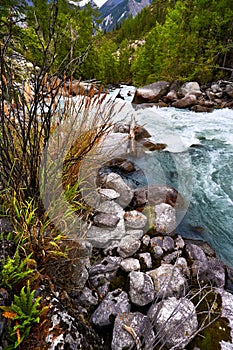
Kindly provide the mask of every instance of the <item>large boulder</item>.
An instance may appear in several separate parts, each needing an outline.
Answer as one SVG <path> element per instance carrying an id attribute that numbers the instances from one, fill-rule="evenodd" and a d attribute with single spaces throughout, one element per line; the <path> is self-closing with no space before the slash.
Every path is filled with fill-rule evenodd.
<path id="1" fill-rule="evenodd" d="M 135 104 L 158 102 L 158 101 L 162 96 L 166 95 L 169 89 L 169 83 L 165 81 L 158 81 L 158 82 L 136 89 L 132 103 Z"/>
<path id="2" fill-rule="evenodd" d="M 202 92 L 201 92 L 199 84 L 196 82 L 188 82 L 184 84 L 180 87 L 179 94 L 182 97 L 184 97 L 188 95 L 196 95 L 194 96 L 198 97 L 202 96 Z"/>
<path id="3" fill-rule="evenodd" d="M 156 332 L 159 336 L 160 343 L 164 344 L 167 349 L 184 349 L 185 347 L 190 341 L 197 331 L 198 325 L 197 317 L 194 304 L 189 300 L 185 298 L 176 299 L 175 297 L 171 297 L 156 304 L 152 306 L 148 313 L 149 317 L 154 325 Z"/>
<path id="4" fill-rule="evenodd" d="M 184 97 L 172 103 L 172 107 L 179 108 L 181 109 L 190 107 L 196 104 L 197 103 L 197 99 L 196 95 L 192 94 L 189 94 Z"/>

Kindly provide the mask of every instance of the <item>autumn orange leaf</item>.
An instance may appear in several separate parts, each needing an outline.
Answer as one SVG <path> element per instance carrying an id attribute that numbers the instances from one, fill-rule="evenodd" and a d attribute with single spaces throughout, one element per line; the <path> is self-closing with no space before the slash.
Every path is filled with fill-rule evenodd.
<path id="1" fill-rule="evenodd" d="M 20 334 L 20 331 L 18 327 L 16 330 L 17 340 L 19 345 L 21 340 Z M 17 320 L 16 323 L 17 326 L 19 324 Z"/>
<path id="2" fill-rule="evenodd" d="M 10 319 L 14 319 L 15 317 L 16 315 L 17 317 L 17 313 L 9 311 L 5 311 L 2 315 L 6 318 Z"/>

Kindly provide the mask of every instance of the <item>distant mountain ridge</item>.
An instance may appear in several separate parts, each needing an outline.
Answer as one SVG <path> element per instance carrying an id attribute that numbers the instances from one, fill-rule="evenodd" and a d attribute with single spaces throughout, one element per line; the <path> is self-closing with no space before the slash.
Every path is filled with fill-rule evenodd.
<path id="1" fill-rule="evenodd" d="M 102 23 L 100 25 L 100 29 L 104 31 L 110 31 L 114 29 L 121 21 L 127 18 L 131 15 L 134 17 L 139 13 L 140 13 L 143 8 L 150 5 L 153 0 L 108 0 L 99 8 L 100 15 L 100 19 L 102 19 Z"/>

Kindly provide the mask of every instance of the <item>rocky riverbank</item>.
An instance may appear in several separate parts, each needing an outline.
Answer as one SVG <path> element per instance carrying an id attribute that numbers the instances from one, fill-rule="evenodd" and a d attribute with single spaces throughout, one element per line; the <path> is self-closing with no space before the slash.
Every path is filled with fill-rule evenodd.
<path id="1" fill-rule="evenodd" d="M 137 124 L 132 131 L 131 124 L 118 123 L 105 141 L 105 146 L 117 140 L 118 145 L 111 154 L 94 172 L 95 176 L 91 196 L 94 203 L 90 225 L 83 240 L 79 241 L 73 237 L 67 240 L 72 256 L 68 265 L 46 266 L 35 294 L 43 296 L 43 302 L 50 307 L 41 324 L 32 328 L 31 334 L 21 348 L 28 349 L 31 342 L 36 341 L 39 349 L 106 349 L 110 350 L 137 349 L 185 349 L 189 350 L 208 349 L 232 349 L 233 319 L 232 270 L 217 259 L 213 250 L 207 243 L 199 241 L 195 242 L 183 239 L 176 227 L 176 214 L 181 209 L 186 208 L 186 201 L 174 188 L 167 186 L 148 186 L 145 181 L 143 187 L 138 179 L 143 179 L 143 174 L 128 155 L 140 157 L 147 151 L 159 152 L 167 148 L 165 144 L 151 144 L 147 130 Z M 2 238 L 0 254 L 1 261 L 14 253 L 14 248 L 8 240 Z M 5 318 L 0 314 L 0 335 L 3 346 L 7 346 L 6 331 L 8 325 Z M 9 293 L 1 288 L 0 299 L 2 305 L 9 303 Z M 1 232 L 10 232 L 12 228 L 6 220 L 1 220 Z"/>
<path id="2" fill-rule="evenodd" d="M 168 107 L 170 106 L 183 109 L 188 108 L 196 112 L 211 112 L 215 108 L 233 108 L 233 85 L 232 81 L 228 81 L 220 80 L 201 87 L 197 82 L 191 82 L 183 83 L 177 80 L 171 83 L 166 81 L 160 81 L 137 89 L 134 95 L 132 102 L 135 105 L 151 106 L 156 105 L 160 107 Z"/>

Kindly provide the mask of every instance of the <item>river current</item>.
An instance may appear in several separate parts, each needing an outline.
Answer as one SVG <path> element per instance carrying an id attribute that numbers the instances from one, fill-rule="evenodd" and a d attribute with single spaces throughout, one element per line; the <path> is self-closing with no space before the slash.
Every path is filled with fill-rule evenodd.
<path id="1" fill-rule="evenodd" d="M 119 116 L 121 120 L 125 114 L 129 119 L 133 115 L 138 123 L 145 126 L 150 133 L 154 142 L 166 143 L 167 147 L 164 151 L 156 152 L 149 152 L 144 158 L 137 161 L 138 165 L 144 172 L 149 184 L 166 184 L 174 187 L 186 198 L 188 208 L 179 214 L 176 232 L 187 238 L 197 239 L 207 241 L 214 249 L 218 257 L 229 266 L 233 267 L 233 110 L 225 109 L 215 110 L 211 113 L 197 113 L 186 110 L 181 110 L 173 108 L 160 108 L 154 107 L 133 109 L 131 103 L 134 87 L 123 87 L 120 92 L 125 98 L 125 107 Z M 116 96 L 118 91 L 114 91 L 111 96 Z M 127 96 L 130 90 L 132 96 Z"/>

